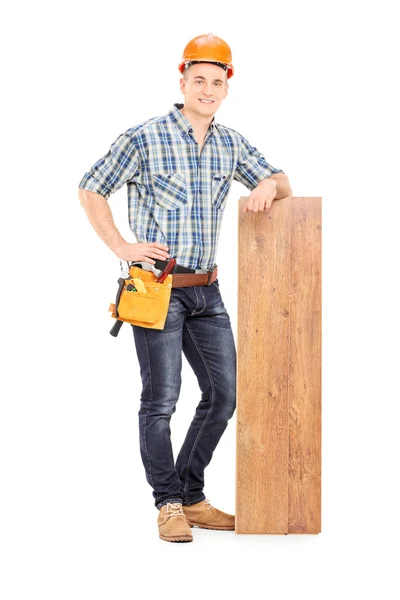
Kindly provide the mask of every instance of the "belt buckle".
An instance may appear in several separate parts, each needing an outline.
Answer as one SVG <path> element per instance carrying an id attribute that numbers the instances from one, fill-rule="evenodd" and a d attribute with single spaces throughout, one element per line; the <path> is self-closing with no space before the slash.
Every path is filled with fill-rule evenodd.
<path id="1" fill-rule="evenodd" d="M 208 274 L 206 286 L 210 286 L 211 284 L 211 278 L 213 274 L 215 269 L 214 267 L 214 270 L 210 271 L 209 271 L 205 269 L 197 269 L 195 270 L 195 274 Z"/>

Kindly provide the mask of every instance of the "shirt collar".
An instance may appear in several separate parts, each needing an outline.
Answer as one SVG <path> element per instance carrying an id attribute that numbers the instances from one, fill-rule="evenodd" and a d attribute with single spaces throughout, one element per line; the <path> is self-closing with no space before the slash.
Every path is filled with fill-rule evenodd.
<path id="1" fill-rule="evenodd" d="M 172 108 L 168 114 L 170 118 L 175 124 L 182 133 L 189 134 L 193 132 L 193 126 L 186 117 L 182 114 L 180 110 L 184 105 L 180 103 L 174 103 Z M 214 115 L 210 124 L 209 129 L 214 133 L 216 126 L 215 119 Z"/>

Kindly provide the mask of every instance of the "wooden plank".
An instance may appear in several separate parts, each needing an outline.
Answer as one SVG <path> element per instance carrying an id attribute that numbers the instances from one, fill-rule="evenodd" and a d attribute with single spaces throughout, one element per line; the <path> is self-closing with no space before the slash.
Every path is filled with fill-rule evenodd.
<path id="1" fill-rule="evenodd" d="M 243 213 L 242 209 L 247 198 L 241 198 L 239 202 L 238 287 L 238 325 L 237 338 L 238 354 L 237 385 L 237 419 L 236 508 L 235 529 L 237 533 L 286 533 L 288 525 L 288 369 L 289 335 L 289 282 L 290 240 L 290 202 L 286 199 L 272 204 L 270 213 Z"/>
<path id="2" fill-rule="evenodd" d="M 321 198 L 286 198 L 273 202 L 270 213 L 242 213 L 247 197 L 239 199 L 238 294 L 238 320 L 237 341 L 238 355 L 237 386 L 236 533 L 316 533 L 320 531 L 321 371 Z"/>
<path id="3" fill-rule="evenodd" d="M 290 361 L 289 384 L 289 533 L 317 533 L 321 531 L 321 333 L 321 223 L 322 217 L 321 198 L 292 198 L 291 232 L 290 285 Z"/>

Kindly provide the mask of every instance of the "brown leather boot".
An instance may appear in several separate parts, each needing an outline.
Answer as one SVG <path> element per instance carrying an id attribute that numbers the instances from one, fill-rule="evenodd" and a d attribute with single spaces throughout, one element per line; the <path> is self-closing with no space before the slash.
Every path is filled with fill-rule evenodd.
<path id="1" fill-rule="evenodd" d="M 158 519 L 159 537 L 165 541 L 176 542 L 191 542 L 193 539 L 191 529 L 182 510 L 182 504 L 178 503 L 167 503 L 160 508 Z"/>
<path id="2" fill-rule="evenodd" d="M 209 500 L 206 499 L 198 503 L 191 505 L 183 505 L 183 511 L 191 527 L 196 526 L 202 528 L 217 530 L 235 530 L 235 516 L 221 511 L 212 506 Z"/>

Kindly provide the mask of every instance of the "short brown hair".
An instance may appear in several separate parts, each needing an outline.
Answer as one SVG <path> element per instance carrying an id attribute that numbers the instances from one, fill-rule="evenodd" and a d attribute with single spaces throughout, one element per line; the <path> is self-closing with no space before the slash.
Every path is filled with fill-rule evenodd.
<path id="1" fill-rule="evenodd" d="M 190 67 L 194 64 L 202 63 L 204 62 L 217 65 L 224 69 L 224 70 L 226 74 L 226 78 L 225 83 L 227 83 L 228 79 L 227 75 L 228 71 L 228 70 L 227 66 L 222 64 L 223 63 L 218 63 L 211 61 L 190 61 L 185 64 L 184 69 L 182 74 L 183 78 L 187 81 L 187 72 Z"/>

